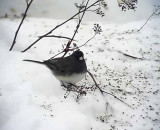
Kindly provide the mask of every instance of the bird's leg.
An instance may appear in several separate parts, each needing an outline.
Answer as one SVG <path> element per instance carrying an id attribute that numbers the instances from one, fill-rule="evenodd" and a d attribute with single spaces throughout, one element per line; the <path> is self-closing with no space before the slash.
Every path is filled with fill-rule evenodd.
<path id="1" fill-rule="evenodd" d="M 74 92 L 78 93 L 77 94 L 77 98 L 76 101 L 78 102 L 84 94 L 85 96 L 86 94 L 86 93 L 82 88 L 81 86 L 80 88 L 74 84 L 70 83 L 67 84 L 67 85 L 63 82 L 61 80 L 62 86 L 66 89 L 67 89 L 66 93 L 64 97 L 64 98 L 68 98 L 67 97 L 71 91 Z"/>
<path id="2" fill-rule="evenodd" d="M 64 98 L 67 98 L 70 92 L 67 85 L 61 81 L 62 84 L 60 85 L 63 86 L 66 90 L 67 88 L 66 94 L 65 92 Z"/>
<path id="3" fill-rule="evenodd" d="M 66 91 L 70 91 L 74 88 L 72 88 L 72 84 L 68 83 L 67 84 L 61 81 L 62 85 L 60 86 L 62 86 L 66 89 L 68 90 Z"/>
<path id="4" fill-rule="evenodd" d="M 66 88 L 68 87 L 65 85 L 66 84 L 61 81 L 61 86 L 65 87 Z"/>

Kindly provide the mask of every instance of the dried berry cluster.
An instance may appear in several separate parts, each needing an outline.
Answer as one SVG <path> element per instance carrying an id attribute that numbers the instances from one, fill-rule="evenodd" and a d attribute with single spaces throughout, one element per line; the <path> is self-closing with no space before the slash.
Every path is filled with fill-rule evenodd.
<path id="1" fill-rule="evenodd" d="M 118 2 L 118 6 L 122 8 L 122 11 L 131 10 L 129 9 L 134 10 L 136 9 L 136 5 L 138 2 L 138 0 L 119 0 Z"/>

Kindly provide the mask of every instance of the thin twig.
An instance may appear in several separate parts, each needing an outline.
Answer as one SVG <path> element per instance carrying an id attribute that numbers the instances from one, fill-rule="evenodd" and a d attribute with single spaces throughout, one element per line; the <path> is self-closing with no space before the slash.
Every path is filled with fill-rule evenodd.
<path id="1" fill-rule="evenodd" d="M 54 59 L 54 58 L 64 52 L 65 51 L 62 51 L 60 52 L 54 56 L 49 59 L 50 60 Z"/>
<path id="2" fill-rule="evenodd" d="M 63 36 L 52 35 L 48 35 L 44 37 L 50 37 L 61 38 L 71 40 L 71 38 Z M 39 36 L 39 38 L 42 37 L 44 36 Z M 75 40 L 73 39 L 73 41 L 77 41 Z"/>
<path id="3" fill-rule="evenodd" d="M 97 35 L 95 33 L 93 37 L 92 37 L 88 40 L 86 41 L 88 42 L 86 42 L 82 45 L 75 48 L 79 48 L 84 46 Z"/>
<path id="4" fill-rule="evenodd" d="M 30 6 L 33 1 L 34 0 L 30 0 L 29 4 L 26 0 L 27 6 L 27 7 L 24 14 L 22 19 L 15 34 L 13 42 L 9 50 L 10 52 L 12 50 L 16 42 L 16 39 L 19 31 L 23 22 L 27 15 L 26 15 L 28 10 Z"/>
<path id="5" fill-rule="evenodd" d="M 150 16 L 147 20 L 141 27 L 141 28 L 137 30 L 138 33 L 141 29 L 142 31 L 142 29 L 148 22 L 151 18 L 151 17 L 155 15 L 155 14 L 160 8 L 157 8 Z"/>
<path id="6" fill-rule="evenodd" d="M 92 74 L 93 73 L 90 73 L 87 69 L 87 71 L 91 77 L 94 82 L 96 86 L 100 91 L 103 95 L 103 92 L 97 83 Z"/>
<path id="7" fill-rule="evenodd" d="M 74 49 L 70 49 L 70 40 L 69 40 L 65 48 L 66 49 L 64 49 L 60 52 L 54 56 L 50 58 L 50 60 L 55 58 L 57 56 L 63 53 L 64 52 L 65 52 L 64 55 L 60 58 L 63 58 L 66 53 L 66 52 L 71 51 L 75 50 Z"/>
<path id="8" fill-rule="evenodd" d="M 59 27 L 63 25 L 69 21 L 73 19 L 78 15 L 83 12 L 95 5 L 95 4 L 99 2 L 99 0 L 98 0 L 92 4 L 84 9 L 85 10 L 80 11 L 71 17 L 67 20 L 58 25 L 51 30 L 47 33 L 40 37 L 29 46 L 25 49 L 21 52 L 25 52 L 38 42 L 40 40 L 50 34 Z"/>
<path id="9" fill-rule="evenodd" d="M 78 23 L 76 27 L 76 29 L 73 35 L 71 40 L 70 41 L 69 47 L 67 48 L 69 48 L 78 30 L 80 26 L 82 20 L 86 11 L 83 11 L 81 18 L 80 18 Z M 86 10 L 89 2 L 89 0 L 87 0 L 87 2 L 85 6 L 85 9 L 83 10 Z M 67 50 L 64 55 L 61 57 L 64 57 L 68 52 Z M 79 11 L 80 13 L 80 10 Z"/>

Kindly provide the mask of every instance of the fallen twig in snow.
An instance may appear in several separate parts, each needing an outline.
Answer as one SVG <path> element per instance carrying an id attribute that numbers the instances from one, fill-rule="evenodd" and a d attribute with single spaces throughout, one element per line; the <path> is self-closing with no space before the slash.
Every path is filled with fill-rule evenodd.
<path id="1" fill-rule="evenodd" d="M 124 54 L 122 55 L 124 55 L 134 59 L 145 60 L 150 61 L 154 61 L 159 62 L 160 60 L 156 59 L 158 60 L 152 59 L 141 58 L 133 56 L 132 56 L 128 54 L 124 53 L 120 51 L 117 52 Z"/>
<path id="2" fill-rule="evenodd" d="M 120 51 L 116 51 L 128 57 L 135 59 L 144 60 L 144 58 L 141 58 L 127 54 Z"/>
<path id="3" fill-rule="evenodd" d="M 101 94 L 105 94 L 103 93 L 108 94 L 112 96 L 123 103 L 129 107 L 133 109 L 132 106 L 131 106 L 123 101 L 123 100 L 120 99 L 116 96 L 111 93 L 105 91 L 100 88 L 93 76 L 92 73 L 90 73 L 87 69 L 88 74 L 90 75 L 94 82 L 97 88 L 100 90 Z"/>
<path id="4" fill-rule="evenodd" d="M 160 60 L 158 59 L 150 59 L 138 57 L 124 53 L 124 52 L 117 50 L 112 50 L 108 49 L 108 51 L 113 51 L 123 54 L 125 56 L 135 59 L 142 60 L 153 61 L 160 62 Z"/>

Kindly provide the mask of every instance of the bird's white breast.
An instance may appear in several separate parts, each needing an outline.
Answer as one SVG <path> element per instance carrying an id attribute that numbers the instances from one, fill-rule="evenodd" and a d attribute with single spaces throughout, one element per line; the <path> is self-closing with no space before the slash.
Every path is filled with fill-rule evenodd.
<path id="1" fill-rule="evenodd" d="M 69 83 L 73 83 L 73 84 L 78 82 L 82 80 L 85 76 L 86 73 L 82 73 L 80 74 L 74 74 L 70 76 L 55 76 L 57 79 L 63 82 Z"/>

